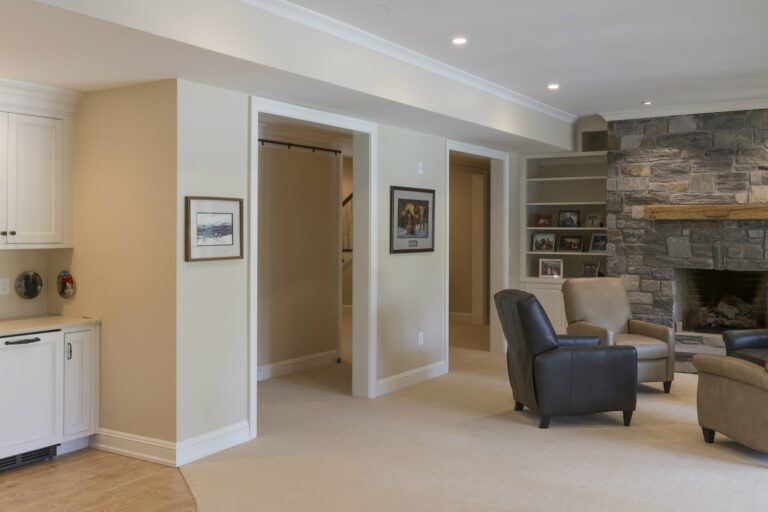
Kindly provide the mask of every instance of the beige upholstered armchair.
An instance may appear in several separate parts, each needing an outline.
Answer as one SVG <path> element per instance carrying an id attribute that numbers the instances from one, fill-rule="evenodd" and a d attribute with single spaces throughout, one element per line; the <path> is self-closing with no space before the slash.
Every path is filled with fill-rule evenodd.
<path id="1" fill-rule="evenodd" d="M 647 322 L 632 319 L 629 301 L 622 279 L 617 278 L 576 278 L 567 280 L 563 286 L 565 310 L 568 323 L 567 334 L 572 335 L 596 335 L 600 337 L 602 345 L 632 346 L 636 348 L 638 361 L 637 382 L 663 382 L 665 392 L 669 393 L 674 376 L 674 334 L 671 328 Z"/>

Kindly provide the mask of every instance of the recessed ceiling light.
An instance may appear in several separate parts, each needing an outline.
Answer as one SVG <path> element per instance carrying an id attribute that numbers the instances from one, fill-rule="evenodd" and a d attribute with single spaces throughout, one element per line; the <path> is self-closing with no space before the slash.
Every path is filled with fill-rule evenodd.
<path id="1" fill-rule="evenodd" d="M 648 106 L 652 105 L 652 102 L 650 101 L 643 101 L 643 105 Z"/>
<path id="2" fill-rule="evenodd" d="M 457 36 L 459 37 L 453 37 L 452 42 L 453 44 L 459 46 L 465 45 L 468 41 L 466 37 Z"/>
<path id="3" fill-rule="evenodd" d="M 551 83 L 547 86 L 549 90 L 558 90 L 560 86 L 556 83 Z"/>

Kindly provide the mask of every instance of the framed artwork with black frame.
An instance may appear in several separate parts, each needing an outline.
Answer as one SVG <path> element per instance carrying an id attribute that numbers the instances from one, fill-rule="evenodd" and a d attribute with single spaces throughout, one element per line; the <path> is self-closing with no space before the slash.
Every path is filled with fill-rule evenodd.
<path id="1" fill-rule="evenodd" d="M 578 210 L 560 210 L 558 216 L 558 227 L 569 227 L 573 228 L 580 227 L 580 220 L 581 212 Z"/>
<path id="2" fill-rule="evenodd" d="M 243 259 L 243 200 L 230 198 L 194 196 L 186 196 L 185 201 L 185 261 L 204 261 L 238 259 Z"/>
<path id="3" fill-rule="evenodd" d="M 395 186 L 391 186 L 390 231 L 390 253 L 402 253 L 433 252 L 435 247 L 435 190 Z"/>

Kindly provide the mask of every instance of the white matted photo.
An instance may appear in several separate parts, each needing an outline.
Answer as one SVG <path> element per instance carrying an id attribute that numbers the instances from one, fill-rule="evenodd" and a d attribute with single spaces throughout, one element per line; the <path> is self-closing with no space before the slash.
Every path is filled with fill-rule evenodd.
<path id="1" fill-rule="evenodd" d="M 539 260 L 539 277 L 543 277 L 560 278 L 563 276 L 563 259 L 545 259 L 543 258 Z"/>
<path id="2" fill-rule="evenodd" d="M 242 209 L 243 199 L 210 197 L 185 197 L 185 261 L 205 261 L 243 258 L 242 233 Z"/>

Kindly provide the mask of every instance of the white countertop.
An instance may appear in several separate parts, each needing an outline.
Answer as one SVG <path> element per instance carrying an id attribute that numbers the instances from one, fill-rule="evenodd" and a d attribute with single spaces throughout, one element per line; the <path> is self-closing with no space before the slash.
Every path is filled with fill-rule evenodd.
<path id="1" fill-rule="evenodd" d="M 0 320 L 0 336 L 6 336 L 46 330 L 62 329 L 71 330 L 72 328 L 96 326 L 100 324 L 100 320 L 91 318 L 75 317 L 52 315 L 47 316 L 29 317 L 4 320 Z"/>

